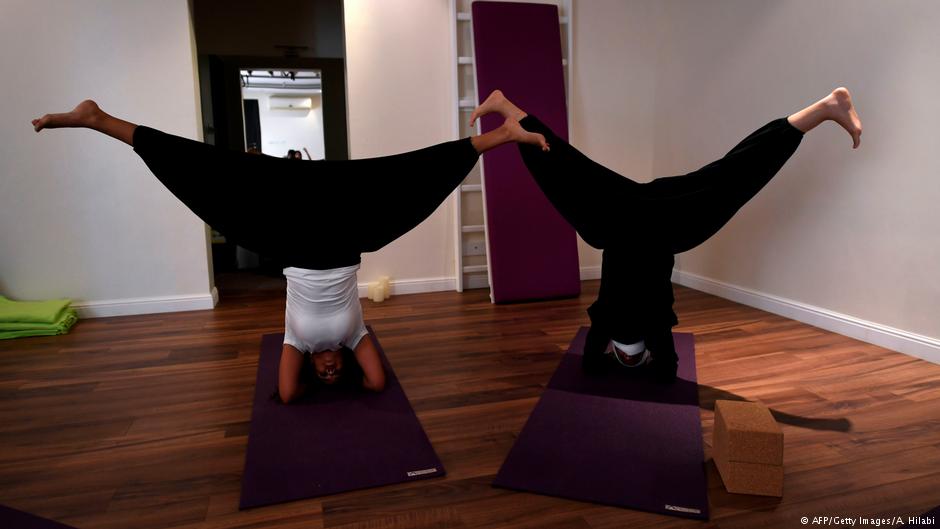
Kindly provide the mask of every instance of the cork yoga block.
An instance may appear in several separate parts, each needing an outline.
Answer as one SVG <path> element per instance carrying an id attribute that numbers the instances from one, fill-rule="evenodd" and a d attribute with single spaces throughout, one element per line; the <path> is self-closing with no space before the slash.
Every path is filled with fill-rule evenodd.
<path id="1" fill-rule="evenodd" d="M 729 461 L 716 456 L 714 460 L 727 490 L 732 493 L 783 497 L 783 480 L 784 474 L 782 465 L 769 465 Z"/>
<path id="2" fill-rule="evenodd" d="M 783 434 L 767 408 L 758 403 L 737 401 L 718 400 L 715 404 L 715 419 L 713 445 L 713 458 L 728 492 L 761 495 L 782 496 L 783 480 Z"/>

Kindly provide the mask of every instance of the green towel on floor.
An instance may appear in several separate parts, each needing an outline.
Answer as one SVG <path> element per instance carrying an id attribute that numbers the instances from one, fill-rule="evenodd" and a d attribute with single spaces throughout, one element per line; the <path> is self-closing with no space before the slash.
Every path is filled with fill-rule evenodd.
<path id="1" fill-rule="evenodd" d="M 15 302 L 0 295 L 0 339 L 5 339 L 32 336 L 46 336 L 66 333 L 78 319 L 75 310 L 70 307 L 70 300 L 66 299 L 35 302 Z"/>

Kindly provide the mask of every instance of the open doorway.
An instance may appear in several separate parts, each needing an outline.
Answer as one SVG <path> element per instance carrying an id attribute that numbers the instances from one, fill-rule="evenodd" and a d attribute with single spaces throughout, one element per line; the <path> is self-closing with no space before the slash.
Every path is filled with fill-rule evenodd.
<path id="1" fill-rule="evenodd" d="M 240 70 L 246 148 L 248 152 L 281 157 L 315 160 L 325 159 L 321 74 L 320 70 L 268 70 L 264 71 L 250 70 Z"/>
<path id="2" fill-rule="evenodd" d="M 250 147 L 245 125 L 256 120 L 258 126 L 251 139 L 265 155 L 281 156 L 291 149 L 300 150 L 305 159 L 304 146 L 314 159 L 318 156 L 316 140 L 279 138 L 277 132 L 269 132 L 263 125 L 266 108 L 262 97 L 242 96 L 243 71 L 263 76 L 273 71 L 275 78 L 294 72 L 295 81 L 307 82 L 305 72 L 319 72 L 320 110 L 313 109 L 316 103 L 311 96 L 311 112 L 322 118 L 322 158 L 329 160 L 348 159 L 345 71 L 345 29 L 343 0 L 280 0 L 276 3 L 257 0 L 189 0 L 197 58 L 204 142 L 224 148 L 245 151 Z M 269 284 L 283 289 L 283 276 L 274 263 L 268 263 L 268 272 L 258 273 L 271 257 L 259 256 L 253 261 L 222 233 L 214 233 L 210 247 L 210 282 L 223 298 L 244 288 L 257 289 Z M 257 262 L 259 268 L 238 269 L 240 252 L 243 267 Z M 256 99 L 258 103 L 248 103 L 246 112 L 245 99 Z M 250 86 L 263 79 L 249 79 Z M 224 188 L 217 196 L 224 201 Z M 246 219 L 256 212 L 245 211 Z M 257 119 L 250 117 L 257 110 Z"/>
<path id="3" fill-rule="evenodd" d="M 204 88 L 204 134 L 207 142 L 231 149 L 283 158 L 293 154 L 303 160 L 348 159 L 344 67 L 342 59 L 209 56 L 200 69 L 204 74 L 199 77 L 210 81 Z M 271 256 L 259 255 L 239 246 L 226 238 L 224 233 L 212 232 L 212 246 L 213 274 L 240 272 L 279 277 L 285 264 Z"/>
<path id="4" fill-rule="evenodd" d="M 245 143 L 245 151 L 254 154 L 302 160 L 321 160 L 325 158 L 321 72 L 317 70 L 256 70 L 244 69 L 239 72 L 241 89 Z M 254 252 L 238 247 L 236 251 L 236 268 L 240 270 L 261 270 L 276 273 L 282 265 L 273 261 L 267 261 Z"/>

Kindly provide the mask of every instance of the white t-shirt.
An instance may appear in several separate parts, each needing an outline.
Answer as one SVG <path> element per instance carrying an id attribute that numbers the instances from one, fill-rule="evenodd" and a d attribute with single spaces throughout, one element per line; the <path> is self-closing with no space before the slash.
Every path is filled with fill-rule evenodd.
<path id="1" fill-rule="evenodd" d="M 343 346 L 354 350 L 361 339 L 367 334 L 358 297 L 357 272 L 361 265 L 325 270 L 314 270 L 290 267 L 283 270 L 287 283 L 287 293 L 284 342 L 305 353 L 313 353 L 328 350 L 338 350 Z"/>

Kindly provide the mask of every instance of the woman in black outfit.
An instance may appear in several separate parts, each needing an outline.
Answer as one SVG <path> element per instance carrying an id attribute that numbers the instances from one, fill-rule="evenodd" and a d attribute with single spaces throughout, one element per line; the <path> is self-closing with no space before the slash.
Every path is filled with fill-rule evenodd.
<path id="1" fill-rule="evenodd" d="M 494 112 L 509 120 L 517 120 L 525 130 L 543 135 L 551 149 L 543 150 L 520 144 L 518 148 L 530 173 L 550 201 L 590 246 L 603 250 L 601 286 L 596 302 L 588 309 L 591 323 L 582 363 L 588 372 L 604 368 L 608 362 L 634 368 L 647 365 L 657 379 L 667 382 L 674 380 L 678 361 L 670 329 L 679 322 L 672 308 L 674 300 L 670 281 L 675 254 L 692 249 L 712 236 L 777 173 L 799 146 L 804 133 L 831 119 L 848 131 L 857 149 L 862 127 L 848 90 L 840 87 L 821 100 L 787 117 L 773 120 L 747 136 L 724 157 L 690 173 L 639 184 L 596 163 L 557 136 L 539 120 L 510 103 L 500 91 L 495 91 L 471 115 L 471 124 L 480 116 Z"/>

